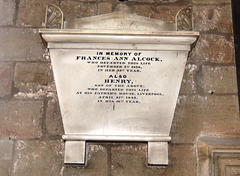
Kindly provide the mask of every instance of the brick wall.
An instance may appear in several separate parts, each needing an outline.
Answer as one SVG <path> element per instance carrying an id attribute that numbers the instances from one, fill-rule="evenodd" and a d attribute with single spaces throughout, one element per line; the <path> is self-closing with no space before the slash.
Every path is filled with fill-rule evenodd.
<path id="1" fill-rule="evenodd" d="M 0 0 L 0 176 L 83 176 L 153 176 L 157 175 L 172 176 L 193 176 L 197 174 L 198 161 L 196 155 L 196 141 L 199 136 L 240 137 L 237 90 L 234 56 L 234 50 L 230 0 L 132 0 L 128 2 L 121 2 L 117 0 Z M 84 17 L 107 13 L 123 9 L 131 13 L 173 22 L 177 11 L 190 4 L 193 8 L 195 30 L 201 33 L 200 37 L 188 60 L 171 131 L 172 140 L 169 151 L 170 163 L 168 167 L 151 167 L 147 166 L 146 150 L 147 146 L 143 143 L 88 143 L 88 158 L 87 167 L 63 165 L 63 157 L 64 145 L 61 137 L 63 130 L 49 56 L 45 49 L 39 36 L 38 31 L 44 21 L 45 5 L 49 3 L 53 3 L 61 7 L 67 20 L 76 17 Z"/>

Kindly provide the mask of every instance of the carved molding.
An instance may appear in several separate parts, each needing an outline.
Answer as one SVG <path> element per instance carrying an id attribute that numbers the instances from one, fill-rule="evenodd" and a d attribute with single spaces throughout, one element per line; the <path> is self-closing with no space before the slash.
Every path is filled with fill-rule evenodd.
<path id="1" fill-rule="evenodd" d="M 175 21 L 176 20 L 175 24 L 176 22 L 176 27 L 177 31 L 191 31 L 193 30 L 193 26 L 192 11 L 192 7 L 189 6 L 189 7 L 184 8 L 179 11 L 176 16 L 176 17 Z"/>
<path id="2" fill-rule="evenodd" d="M 240 149 L 237 149 L 225 148 L 223 149 L 213 149 L 212 152 L 212 175 L 217 176 L 231 176 L 233 175 L 229 173 L 234 173 L 234 175 L 239 175 L 240 173 Z"/>
<path id="3" fill-rule="evenodd" d="M 48 4 L 46 9 L 45 20 L 45 28 L 58 28 L 63 29 L 63 23 L 64 19 L 63 18 L 63 13 L 61 9 L 55 5 L 53 4 Z"/>
<path id="4" fill-rule="evenodd" d="M 198 175 L 201 176 L 235 176 L 240 175 L 240 139 L 236 138 L 220 138 L 208 137 L 204 137 L 199 139 L 197 143 L 198 157 Z"/>

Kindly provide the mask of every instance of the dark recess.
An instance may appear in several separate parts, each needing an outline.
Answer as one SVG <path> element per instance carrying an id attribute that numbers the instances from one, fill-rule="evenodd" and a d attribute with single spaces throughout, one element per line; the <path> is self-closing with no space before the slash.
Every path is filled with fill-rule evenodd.
<path id="1" fill-rule="evenodd" d="M 240 1 L 238 0 L 232 0 L 232 12 L 233 24 L 234 36 L 235 54 L 236 65 L 237 71 L 237 76 L 238 90 L 239 106 L 240 104 Z"/>

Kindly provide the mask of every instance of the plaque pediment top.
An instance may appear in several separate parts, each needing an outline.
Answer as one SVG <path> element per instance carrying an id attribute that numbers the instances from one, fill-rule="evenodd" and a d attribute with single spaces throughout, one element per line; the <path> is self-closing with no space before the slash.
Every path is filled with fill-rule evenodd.
<path id="1" fill-rule="evenodd" d="M 126 30 L 133 31 L 131 30 L 144 31 L 153 31 L 151 32 L 158 31 L 176 31 L 176 27 L 175 24 L 174 24 L 160 20 L 150 18 L 142 16 L 132 14 L 124 12 L 115 12 L 113 13 L 109 13 L 107 14 L 88 17 L 83 18 L 75 19 L 71 21 L 66 21 L 64 24 L 64 29 L 78 29 L 99 30 L 112 30 L 116 31 L 121 30 Z"/>
<path id="2" fill-rule="evenodd" d="M 128 44 L 126 43 L 143 44 L 174 44 L 189 45 L 195 42 L 199 35 L 199 32 L 193 31 L 176 31 L 176 24 L 141 16 L 128 13 L 124 12 L 115 12 L 107 14 L 88 17 L 75 19 L 70 21 L 64 21 L 64 29 L 40 29 L 39 32 L 43 38 L 46 42 L 59 43 L 121 43 Z"/>

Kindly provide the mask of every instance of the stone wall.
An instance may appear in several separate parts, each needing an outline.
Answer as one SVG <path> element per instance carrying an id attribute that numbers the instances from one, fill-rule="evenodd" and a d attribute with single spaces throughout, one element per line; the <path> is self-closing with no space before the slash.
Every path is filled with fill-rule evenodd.
<path id="1" fill-rule="evenodd" d="M 193 176 L 198 174 L 197 141 L 200 136 L 209 136 L 229 138 L 235 138 L 240 136 L 240 123 L 238 111 L 238 103 L 234 55 L 234 50 L 230 0 L 129 0 L 129 2 L 121 2 L 117 0 L 0 0 L 0 139 L 0 176 L 81 176 L 153 176 L 157 175 L 172 176 Z M 63 130 L 49 56 L 39 36 L 38 31 L 44 21 L 45 7 L 49 2 L 61 7 L 67 20 L 76 17 L 84 17 L 107 13 L 123 9 L 131 13 L 173 22 L 176 13 L 182 8 L 192 4 L 194 18 L 195 30 L 200 32 L 200 37 L 188 60 L 171 131 L 172 140 L 170 144 L 169 153 L 170 164 L 166 167 L 151 167 L 147 165 L 146 151 L 147 147 L 146 143 L 88 143 L 87 167 L 63 165 L 64 144 L 61 138 Z"/>

